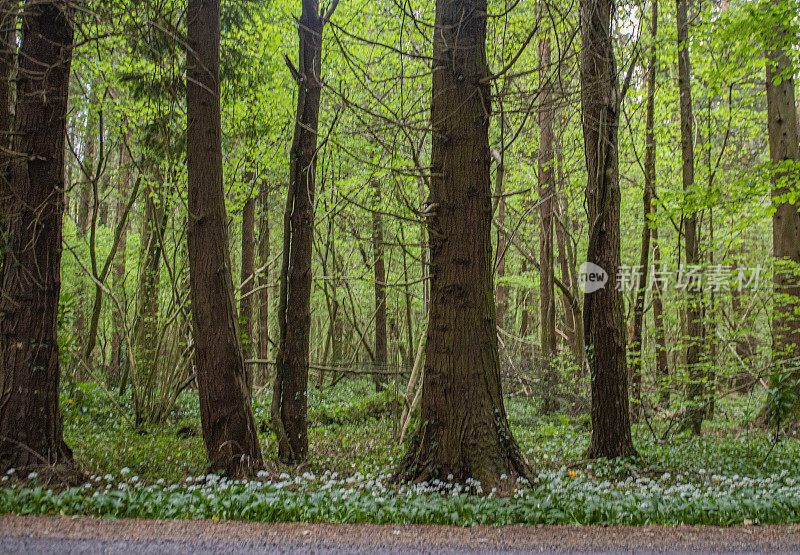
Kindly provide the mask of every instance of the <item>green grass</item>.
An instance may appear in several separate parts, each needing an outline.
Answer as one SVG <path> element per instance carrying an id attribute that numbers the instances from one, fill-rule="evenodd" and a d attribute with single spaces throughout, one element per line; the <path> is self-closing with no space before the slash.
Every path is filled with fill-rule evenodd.
<path id="1" fill-rule="evenodd" d="M 454 485 L 437 482 L 412 486 L 393 486 L 388 479 L 404 449 L 394 438 L 397 409 L 392 388 L 377 395 L 367 381 L 343 381 L 331 390 L 309 392 L 310 461 L 299 468 L 282 467 L 275 459 L 274 436 L 268 429 L 269 392 L 258 392 L 253 403 L 256 419 L 266 431 L 260 435 L 270 471 L 251 481 L 230 481 L 206 473 L 196 393 L 184 392 L 167 423 L 134 429 L 124 415 L 130 411 L 129 401 L 112 399 L 97 385 L 83 384 L 62 395 L 66 440 L 90 478 L 82 487 L 57 490 L 37 485 L 38 479 L 12 474 L 0 478 L 0 511 L 27 514 L 87 514 L 106 517 L 196 518 L 241 519 L 263 521 L 307 521 L 458 524 L 509 523 L 729 524 L 746 522 L 779 523 L 800 521 L 800 446 L 794 437 L 774 443 L 766 432 L 748 426 L 756 402 L 747 396 L 720 400 L 715 420 L 706 425 L 703 437 L 676 436 L 665 442 L 659 439 L 669 424 L 663 420 L 633 428 L 639 456 L 635 459 L 592 462 L 581 459 L 591 434 L 588 416 L 539 416 L 536 400 L 517 398 L 507 400 L 507 410 L 516 438 L 538 476 L 534 483 L 517 482 L 509 486 L 516 494 L 498 499 L 475 483 Z"/>

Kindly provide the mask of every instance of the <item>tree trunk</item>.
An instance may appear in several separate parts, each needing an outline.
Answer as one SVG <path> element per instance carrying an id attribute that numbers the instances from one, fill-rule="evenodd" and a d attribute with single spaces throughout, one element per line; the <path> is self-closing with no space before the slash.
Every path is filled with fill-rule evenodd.
<path id="1" fill-rule="evenodd" d="M 112 326 L 111 355 L 108 380 L 111 387 L 119 388 L 122 374 L 122 360 L 124 333 L 123 323 L 125 316 L 115 309 L 112 314 Z M 120 232 L 119 245 L 112 269 L 112 287 L 122 304 L 123 310 L 126 306 L 125 284 L 127 237 L 129 224 L 127 218 Z M 127 205 L 127 196 L 130 189 L 131 167 L 131 161 L 127 146 L 130 140 L 130 133 L 128 130 L 120 147 L 120 164 L 121 178 L 115 212 L 117 222 L 117 226 L 121 225 L 122 217 Z"/>
<path id="2" fill-rule="evenodd" d="M 9 263 L 4 272 L 0 305 L 0 464 L 0 470 L 53 464 L 72 460 L 72 453 L 63 441 L 62 421 L 59 412 L 59 388 L 60 372 L 57 336 L 58 303 L 61 281 L 60 273 L 62 229 L 64 206 L 64 163 L 68 90 L 73 38 L 72 11 L 68 3 L 58 0 L 26 3 L 23 15 L 13 152 L 25 154 L 13 159 L 10 169 L 10 188 L 13 199 L 9 223 Z"/>
<path id="3" fill-rule="evenodd" d="M 488 129 L 491 109 L 486 48 L 487 0 L 437 0 L 433 44 L 433 77 L 431 117 L 433 132 L 428 228 L 431 268 L 431 310 L 428 330 L 422 394 L 421 423 L 394 477 L 399 480 L 419 482 L 436 478 L 463 483 L 469 477 L 480 481 L 485 489 L 510 486 L 513 482 L 500 484 L 500 475 L 528 476 L 530 471 L 509 428 L 502 398 L 492 276 L 490 157 Z"/>
<path id="4" fill-rule="evenodd" d="M 91 207 L 93 200 L 93 173 L 95 152 L 94 129 L 95 121 L 93 115 L 96 100 L 93 85 L 90 94 L 89 106 L 85 133 L 83 159 L 83 171 L 79 196 L 78 214 L 76 234 L 80 242 L 85 239 L 90 226 Z M 87 289 L 86 284 L 88 277 L 79 272 L 77 276 L 77 299 L 75 311 L 74 331 L 77 339 L 78 350 L 82 353 L 85 348 L 87 300 Z"/>
<path id="5" fill-rule="evenodd" d="M 541 354 L 544 366 L 545 386 L 542 410 L 545 414 L 559 409 L 555 393 L 558 379 L 558 369 L 554 359 L 557 353 L 556 336 L 556 314 L 554 278 L 553 209 L 555 202 L 555 164 L 554 147 L 555 125 L 555 111 L 552 80 L 550 75 L 551 53 L 550 37 L 545 35 L 539 40 L 539 54 L 540 58 L 539 77 L 541 91 L 539 119 L 540 136 L 539 155 L 539 214 L 541 223 L 539 240 L 540 274 L 540 298 Z"/>
<path id="6" fill-rule="evenodd" d="M 271 273 L 268 265 L 270 256 L 269 192 L 266 179 L 262 179 L 260 183 L 260 189 L 259 193 L 261 209 L 258 246 L 259 268 L 263 268 L 258 274 L 258 284 L 259 290 L 257 297 L 259 312 L 257 325 L 258 333 L 258 359 L 263 360 L 269 359 L 269 328 L 270 288 L 269 284 Z M 258 379 L 260 380 L 268 374 L 265 366 L 259 365 Z"/>
<path id="7" fill-rule="evenodd" d="M 660 383 L 660 404 L 664 407 L 669 406 L 670 395 L 669 382 L 669 366 L 667 352 L 665 323 L 663 313 L 663 306 L 661 284 L 658 280 L 654 280 L 652 293 L 654 332 L 654 340 L 656 352 L 655 367 L 655 374 Z M 654 276 L 661 272 L 661 255 L 659 243 L 657 226 L 654 225 L 652 231 L 653 265 Z M 655 213 L 655 205 L 651 204 L 651 213 Z"/>
<path id="8" fill-rule="evenodd" d="M 382 372 L 386 372 L 388 361 L 386 288 L 386 274 L 384 258 L 383 231 L 380 211 L 382 204 L 380 184 L 376 178 L 372 183 L 374 195 L 374 209 L 372 213 L 373 223 L 373 249 L 375 308 L 375 368 Z M 383 391 L 383 383 L 388 377 L 380 373 L 373 374 L 376 391 Z"/>
<path id="9" fill-rule="evenodd" d="M 677 4 L 676 20 L 679 49 L 678 54 L 678 80 L 680 100 L 680 118 L 682 165 L 682 176 L 685 201 L 692 203 L 694 183 L 694 153 L 693 116 L 691 85 L 691 65 L 688 41 L 689 25 L 687 11 L 687 0 L 676 0 Z M 686 363 L 689 377 L 688 394 L 688 404 L 684 427 L 690 427 L 693 434 L 700 435 L 705 409 L 703 405 L 705 394 L 704 374 L 700 365 L 700 343 L 702 335 L 702 316 L 701 312 L 702 292 L 700 287 L 689 286 L 687 290 L 687 336 Z M 684 218 L 685 256 L 686 267 L 699 265 L 699 248 L 697 212 L 691 207 L 691 213 Z"/>
<path id="10" fill-rule="evenodd" d="M 132 376 L 133 380 L 146 381 L 155 370 L 157 360 L 160 283 L 160 270 L 162 242 L 168 218 L 169 211 L 163 188 L 162 177 L 159 172 L 154 176 L 153 183 L 148 183 L 145 193 L 143 230 L 142 234 L 139 275 L 136 299 L 136 312 L 133 328 L 134 344 L 136 360 L 134 368 L 129 360 L 128 370 L 135 373 Z M 142 392 L 140 388 L 134 386 L 133 393 L 134 412 L 137 424 L 146 419 L 145 408 L 139 396 Z M 122 388 L 126 387 L 127 375 L 120 384 Z"/>
<path id="11" fill-rule="evenodd" d="M 620 261 L 620 209 L 621 197 L 618 178 L 618 132 L 620 97 L 611 33 L 612 0 L 582 0 L 582 33 L 581 94 L 586 163 L 588 175 L 586 198 L 590 234 L 586 260 L 604 269 L 608 275 L 606 287 L 585 295 L 584 314 L 585 338 L 592 385 L 592 438 L 586 455 L 591 458 L 630 456 L 635 452 L 631 436 L 629 409 L 622 293 L 615 287 Z"/>
<path id="12" fill-rule="evenodd" d="M 276 359 L 276 373 L 271 410 L 273 425 L 277 438 L 279 459 L 286 463 L 298 463 L 306 460 L 308 448 L 307 417 L 307 393 L 311 320 L 310 311 L 316 166 L 317 134 L 322 83 L 321 75 L 323 16 L 319 15 L 319 0 L 302 0 L 302 13 L 299 22 L 299 75 L 294 76 L 298 79 L 299 90 L 294 137 L 290 155 L 290 179 L 284 216 L 283 260 L 281 269 L 278 314 L 280 341 Z"/>
<path id="13" fill-rule="evenodd" d="M 498 230 L 497 235 L 497 245 L 496 254 L 497 258 L 496 273 L 498 283 L 496 286 L 496 312 L 497 324 L 499 328 L 505 329 L 505 325 L 506 310 L 508 302 L 508 288 L 501 282 L 505 279 L 506 265 L 506 253 L 507 247 L 505 234 Z M 494 192 L 497 202 L 497 220 L 501 225 L 505 225 L 506 202 L 504 197 L 505 165 L 501 158 L 498 155 L 498 162 L 496 172 L 496 182 Z"/>
<path id="14" fill-rule="evenodd" d="M 195 365 L 199 392 L 201 421 L 205 446 L 212 470 L 224 470 L 229 477 L 249 474 L 263 465 L 247 386 L 234 297 L 223 186 L 219 70 L 219 29 L 220 7 L 219 0 L 188 0 L 187 81 L 187 161 L 189 190 L 188 201 L 188 242 L 191 300 L 194 327 Z"/>
<path id="15" fill-rule="evenodd" d="M 9 183 L 9 164 L 12 158 L 7 154 L 11 152 L 14 117 L 12 109 L 13 93 L 13 85 L 11 78 L 16 61 L 16 37 L 18 0 L 0 0 L 0 284 L 2 284 L 2 274 L 6 250 L 6 236 L 9 213 L 11 202 Z"/>
<path id="16" fill-rule="evenodd" d="M 788 24 L 783 24 L 774 31 L 774 41 L 767 53 L 766 81 L 770 158 L 774 167 L 772 196 L 777 209 L 773 217 L 773 255 L 775 259 L 775 269 L 773 281 L 774 299 L 772 326 L 774 339 L 773 358 L 778 365 L 775 373 L 788 371 L 781 367 L 781 362 L 797 357 L 800 343 L 800 250 L 800 215 L 798 203 L 784 199 L 788 192 L 796 190 L 800 180 L 797 167 L 799 161 L 797 115 L 795 109 L 795 87 L 792 63 L 785 49 L 791 42 L 790 28 Z M 778 375 L 773 375 L 773 387 L 777 386 Z M 796 396 L 795 409 L 800 405 L 800 396 Z M 780 10 L 780 3 L 774 2 L 774 6 Z M 794 384 L 800 384 L 800 380 L 794 377 Z"/>
<path id="17" fill-rule="evenodd" d="M 241 283 L 239 317 L 241 329 L 241 336 L 243 357 L 245 361 L 250 359 L 254 351 L 253 346 L 253 300 L 255 261 L 255 213 L 256 199 L 250 196 L 244 205 L 242 223 L 241 266 Z M 248 392 L 252 393 L 253 381 L 253 365 L 245 363 L 245 371 L 246 383 Z"/>
<path id="18" fill-rule="evenodd" d="M 647 70 L 647 97 L 646 104 L 644 186 L 643 199 L 643 219 L 639 268 L 640 272 L 636 290 L 633 314 L 633 322 L 630 346 L 630 367 L 629 372 L 632 382 L 632 419 L 638 421 L 641 409 L 641 393 L 643 358 L 642 346 L 644 317 L 648 278 L 650 247 L 653 225 L 654 207 L 652 201 L 655 194 L 656 166 L 656 144 L 654 130 L 655 96 L 657 53 L 656 48 L 658 13 L 658 0 L 652 0 L 650 61 Z"/>

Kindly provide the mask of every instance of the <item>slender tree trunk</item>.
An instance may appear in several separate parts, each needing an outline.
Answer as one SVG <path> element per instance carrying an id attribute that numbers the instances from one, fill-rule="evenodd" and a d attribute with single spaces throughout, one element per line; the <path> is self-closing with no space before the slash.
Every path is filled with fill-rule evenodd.
<path id="1" fill-rule="evenodd" d="M 539 196 L 540 200 L 539 213 L 541 225 L 539 238 L 540 286 L 541 353 L 545 368 L 545 387 L 542 410 L 545 414 L 559 409 L 555 394 L 558 378 L 558 370 L 554 359 L 557 353 L 556 336 L 556 315 L 554 281 L 553 217 L 556 193 L 554 164 L 555 111 L 552 80 L 550 76 L 551 54 L 550 37 L 545 35 L 539 40 L 539 54 L 540 58 L 539 77 L 541 86 L 539 121 L 540 135 L 539 158 Z"/>
<path id="2" fill-rule="evenodd" d="M 160 271 L 162 240 L 166 227 L 169 211 L 165 197 L 163 186 L 160 182 L 162 178 L 159 171 L 154 177 L 155 184 L 148 184 L 145 197 L 139 275 L 136 299 L 136 312 L 133 328 L 135 354 L 136 359 L 134 368 L 130 360 L 128 370 L 134 373 L 132 377 L 134 381 L 145 381 L 154 373 L 157 362 L 157 355 L 159 316 Z M 146 408 L 140 394 L 144 392 L 138 387 L 134 387 L 133 392 L 134 411 L 137 425 L 146 419 Z M 122 389 L 127 385 L 127 376 L 123 376 Z"/>
<path id="3" fill-rule="evenodd" d="M 256 199 L 250 196 L 244 205 L 242 221 L 241 268 L 241 283 L 239 317 L 243 356 L 245 361 L 251 358 L 254 352 L 253 345 L 253 299 L 255 263 L 255 215 Z M 248 392 L 252 392 L 253 382 L 253 365 L 245 363 L 245 371 L 246 383 Z"/>
<path id="4" fill-rule="evenodd" d="M 586 196 L 590 234 L 586 260 L 604 269 L 608 275 L 606 287 L 585 295 L 584 306 L 584 325 L 592 388 L 592 437 L 586 456 L 593 458 L 629 456 L 635 452 L 631 436 L 629 410 L 625 342 L 626 327 L 623 316 L 623 298 L 615 286 L 620 262 L 620 208 L 621 198 L 618 176 L 618 133 L 620 98 L 611 32 L 612 0 L 582 0 L 582 35 L 581 94 L 586 162 L 588 177 Z"/>
<path id="5" fill-rule="evenodd" d="M 782 24 L 774 33 L 774 41 L 767 51 L 766 83 L 770 158 L 776 171 L 773 175 L 773 197 L 776 210 L 773 216 L 773 255 L 775 259 L 775 268 L 773 281 L 774 299 L 772 326 L 774 340 L 773 359 L 778 365 L 772 379 L 774 387 L 779 385 L 777 373 L 786 371 L 781 362 L 798 357 L 800 341 L 800 215 L 798 203 L 785 200 L 786 193 L 797 189 L 800 178 L 798 171 L 800 156 L 798 149 L 798 125 L 795 107 L 795 92 L 794 71 L 790 58 L 785 49 L 791 42 L 790 25 Z M 800 379 L 795 377 L 793 381 L 800 393 Z M 796 411 L 800 406 L 800 394 L 794 404 Z M 781 3 L 773 2 L 774 6 L 780 10 Z"/>
<path id="6" fill-rule="evenodd" d="M 127 218 L 122 225 L 122 217 L 127 205 L 127 196 L 130 189 L 131 169 L 131 161 L 127 146 L 130 140 L 130 132 L 127 131 L 123 142 L 120 147 L 120 162 L 121 180 L 119 185 L 115 213 L 117 226 L 122 226 L 120 237 L 119 245 L 112 269 L 112 286 L 125 310 L 127 297 L 125 290 L 127 235 L 129 225 Z M 119 387 L 122 374 L 122 359 L 124 335 L 123 321 L 126 316 L 115 309 L 112 314 L 112 325 L 111 356 L 109 368 L 109 382 L 112 387 Z"/>
<path id="7" fill-rule="evenodd" d="M 386 274 L 384 258 L 383 231 L 380 211 L 382 204 L 380 184 L 376 178 L 372 183 L 375 209 L 372 213 L 373 223 L 373 250 L 375 309 L 375 368 L 383 372 L 387 371 L 388 357 L 387 324 L 386 289 Z M 373 375 L 376 391 L 382 391 L 386 376 L 378 373 Z"/>
<path id="8" fill-rule="evenodd" d="M 633 312 L 633 322 L 630 346 L 630 365 L 629 372 L 632 382 L 632 419 L 638 421 L 641 408 L 641 393 L 643 358 L 642 345 L 645 304 L 648 280 L 650 245 L 653 226 L 652 217 L 654 213 L 652 200 L 655 193 L 656 165 L 656 144 L 654 130 L 655 96 L 657 53 L 656 48 L 658 13 L 658 0 L 652 0 L 650 61 L 647 70 L 647 90 L 645 136 L 645 163 L 644 170 L 645 178 L 643 198 L 643 220 L 639 266 L 639 275 Z"/>
<path id="9" fill-rule="evenodd" d="M 84 142 L 83 163 L 84 171 L 82 175 L 79 197 L 77 227 L 76 231 L 77 238 L 81 241 L 85 240 L 91 221 L 91 208 L 93 200 L 93 186 L 95 149 L 94 132 L 95 120 L 93 116 L 96 100 L 94 92 L 94 82 L 90 91 L 89 110 Z M 77 300 L 75 312 L 74 330 L 77 341 L 79 351 L 83 352 L 85 348 L 87 300 L 87 277 L 79 273 L 77 281 Z"/>
<path id="10" fill-rule="evenodd" d="M 299 74 L 295 76 L 298 80 L 299 90 L 294 137 L 290 155 L 290 179 L 284 216 L 283 258 L 281 271 L 278 316 L 280 337 L 271 410 L 273 425 L 277 438 L 279 459 L 286 463 L 298 463 L 306 460 L 308 448 L 307 415 L 307 393 L 311 320 L 310 311 L 316 166 L 317 134 L 322 83 L 321 76 L 323 17 L 319 12 L 319 0 L 302 0 L 302 12 L 299 22 Z"/>
<path id="11" fill-rule="evenodd" d="M 502 398 L 492 276 L 492 268 L 489 127 L 491 109 L 486 48 L 487 0 L 437 0 L 433 44 L 433 77 L 431 118 L 433 133 L 428 225 L 431 262 L 431 308 L 422 391 L 421 423 L 396 474 L 396 479 L 414 481 L 437 479 L 463 483 L 469 477 L 479 480 L 485 488 L 508 486 L 500 481 L 501 474 L 529 476 L 530 471 L 509 428 Z"/>
<path id="12" fill-rule="evenodd" d="M 189 217 L 188 232 L 191 302 L 194 327 L 195 360 L 204 443 L 212 469 L 225 471 L 230 477 L 248 474 L 263 465 L 247 385 L 234 297 L 223 184 L 219 74 L 220 16 L 220 0 L 188 0 L 187 81 L 187 160 L 189 189 L 188 204 Z"/>
<path id="13" fill-rule="evenodd" d="M 60 372 L 57 336 L 58 301 L 61 283 L 60 273 L 62 229 L 64 206 L 64 163 L 68 90 L 73 41 L 72 10 L 67 2 L 55 0 L 26 3 L 23 15 L 13 152 L 22 153 L 12 161 L 10 169 L 10 190 L 13 200 L 10 213 L 8 267 L 4 270 L 0 306 L 0 459 L 0 470 L 52 464 L 70 461 L 73 455 L 63 440 L 62 421 L 59 412 L 59 388 Z"/>
<path id="14" fill-rule="evenodd" d="M 259 267 L 264 269 L 258 274 L 258 283 L 259 291 L 256 298 L 259 306 L 259 313 L 257 325 L 258 333 L 258 359 L 263 360 L 269 360 L 269 323 L 270 293 L 271 287 L 269 286 L 271 274 L 269 266 L 270 250 L 269 196 L 269 190 L 266 179 L 262 179 L 260 183 L 260 215 L 258 247 Z M 268 374 L 265 366 L 259 365 L 259 381 Z"/>
<path id="15" fill-rule="evenodd" d="M 506 310 L 508 303 L 508 288 L 501 282 L 504 280 L 506 271 L 506 255 L 507 247 L 505 234 L 498 230 L 497 235 L 497 255 L 496 276 L 499 283 L 495 286 L 496 292 L 496 306 L 497 324 L 501 329 L 505 329 Z M 497 200 L 497 220 L 501 225 L 505 225 L 506 202 L 504 196 L 505 166 L 503 162 L 499 162 L 496 171 L 496 181 L 494 193 Z"/>
<path id="16" fill-rule="evenodd" d="M 683 189 L 686 201 L 692 203 L 694 183 L 694 137 L 691 83 L 691 66 L 689 46 L 689 26 L 687 10 L 688 0 L 676 0 L 677 4 L 676 20 L 678 44 L 678 80 L 680 100 L 680 117 Z M 690 427 L 694 435 L 700 434 L 705 409 L 703 405 L 705 397 L 704 375 L 700 363 L 700 343 L 702 336 L 702 316 L 701 312 L 702 292 L 700 287 L 690 286 L 687 290 L 687 336 L 686 363 L 689 377 L 688 400 L 685 427 Z M 697 213 L 694 208 L 690 208 L 691 212 L 684 219 L 684 244 L 686 267 L 696 266 L 700 263 Z"/>
<path id="17" fill-rule="evenodd" d="M 656 353 L 655 362 L 655 374 L 660 384 L 660 404 L 664 407 L 668 407 L 670 399 L 669 378 L 669 366 L 667 353 L 666 336 L 661 285 L 660 280 L 654 280 L 652 293 L 654 331 L 654 340 Z M 652 229 L 653 269 L 654 275 L 658 275 L 661 271 L 661 254 L 658 235 L 658 228 L 654 225 Z M 651 214 L 655 214 L 655 205 L 651 203 Z"/>

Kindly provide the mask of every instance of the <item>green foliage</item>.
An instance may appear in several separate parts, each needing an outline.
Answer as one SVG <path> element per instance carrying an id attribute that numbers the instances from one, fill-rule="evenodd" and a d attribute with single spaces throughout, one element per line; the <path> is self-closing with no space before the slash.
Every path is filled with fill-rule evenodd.
<path id="1" fill-rule="evenodd" d="M 592 462 L 580 460 L 590 435 L 587 415 L 573 418 L 563 415 L 538 416 L 537 401 L 525 398 L 508 398 L 507 407 L 514 434 L 537 474 L 533 483 L 510 482 L 511 497 L 497 498 L 473 481 L 459 485 L 436 481 L 414 485 L 392 485 L 389 477 L 403 450 L 392 439 L 392 419 L 385 411 L 393 400 L 391 389 L 375 395 L 370 380 L 344 380 L 335 387 L 311 392 L 311 451 L 308 466 L 279 470 L 272 451 L 267 451 L 269 472 L 262 472 L 256 480 L 242 481 L 206 474 L 196 393 L 184 392 L 168 423 L 134 431 L 123 415 L 131 410 L 130 402 L 96 385 L 82 384 L 61 395 L 66 438 L 89 473 L 84 486 L 58 490 L 37 485 L 37 479 L 12 473 L 0 478 L 0 513 L 90 515 L 108 518 L 151 518 L 248 520 L 264 522 L 351 522 L 443 524 L 465 526 L 480 524 L 703 524 L 726 525 L 748 521 L 766 523 L 800 522 L 800 449 L 796 438 L 772 446 L 766 433 L 737 426 L 747 415 L 747 397 L 720 400 L 719 417 L 709 425 L 709 434 L 703 438 L 679 437 L 665 443 L 654 438 L 645 424 L 635 428 L 641 458 Z M 268 394 L 255 393 L 256 418 L 262 418 L 269 405 Z M 653 423 L 659 431 L 665 423 Z"/>

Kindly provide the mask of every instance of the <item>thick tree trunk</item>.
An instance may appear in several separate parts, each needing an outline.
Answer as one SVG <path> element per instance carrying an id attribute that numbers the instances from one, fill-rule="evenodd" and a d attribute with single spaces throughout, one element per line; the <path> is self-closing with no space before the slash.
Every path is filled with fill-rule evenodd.
<path id="1" fill-rule="evenodd" d="M 652 0 L 650 61 L 647 70 L 647 90 L 645 136 L 645 152 L 643 206 L 643 219 L 639 267 L 640 271 L 633 310 L 633 322 L 630 345 L 630 365 L 629 374 L 632 381 L 632 419 L 637 422 L 641 409 L 641 393 L 643 358 L 642 346 L 644 317 L 648 278 L 650 247 L 653 226 L 652 219 L 654 213 L 652 200 L 655 194 L 656 164 L 656 144 L 654 130 L 655 96 L 657 53 L 656 48 L 658 13 L 658 0 Z"/>
<path id="2" fill-rule="evenodd" d="M 587 455 L 591 458 L 628 456 L 635 452 L 631 436 L 626 360 L 625 327 L 621 292 L 615 287 L 620 261 L 620 208 L 621 198 L 618 176 L 618 132 L 620 97 L 611 32 L 612 0 L 582 0 L 582 32 L 581 91 L 583 129 L 588 180 L 586 194 L 590 235 L 586 260 L 604 269 L 608 275 L 608 282 L 604 288 L 586 294 L 584 304 L 584 326 L 592 389 L 592 436 Z"/>
<path id="3" fill-rule="evenodd" d="M 380 184 L 376 178 L 372 183 L 375 209 L 372 213 L 373 225 L 373 246 L 375 313 L 375 367 L 381 372 L 386 372 L 388 363 L 387 317 L 386 294 L 386 274 L 384 256 L 383 233 L 380 210 L 382 205 Z M 383 391 L 383 382 L 389 377 L 380 373 L 373 374 L 376 391 Z"/>
<path id="4" fill-rule="evenodd" d="M 791 61 L 785 49 L 790 43 L 790 29 L 788 25 L 783 25 L 774 32 L 775 41 L 767 53 L 766 82 L 770 159 L 776 170 L 773 176 L 773 197 L 777 208 L 773 218 L 773 255 L 775 259 L 775 269 L 773 281 L 774 299 L 772 325 L 774 341 L 773 358 L 778 365 L 775 372 L 787 372 L 780 362 L 798 357 L 800 341 L 800 215 L 798 203 L 780 199 L 789 192 L 797 189 L 800 178 L 798 171 L 800 156 L 798 149 L 798 125 L 795 107 L 795 91 L 794 72 Z M 773 375 L 773 386 L 778 385 L 775 381 L 778 377 Z M 795 384 L 800 384 L 800 380 L 794 378 Z M 795 404 L 800 407 L 800 400 Z"/>
<path id="5" fill-rule="evenodd" d="M 191 300 L 194 328 L 195 360 L 204 441 L 211 468 L 224 471 L 230 476 L 249 474 L 263 464 L 247 386 L 234 297 L 223 186 L 219 70 L 219 29 L 220 7 L 219 0 L 188 0 L 187 95 L 188 122 L 187 126 L 188 208 L 189 213 L 188 236 Z"/>
<path id="6" fill-rule="evenodd" d="M 13 118 L 12 104 L 13 96 L 13 85 L 11 77 L 16 61 L 16 37 L 18 0 L 0 0 L 0 284 L 2 284 L 2 274 L 6 250 L 6 236 L 9 212 L 11 200 L 9 184 L 10 178 L 9 171 L 10 155 L 12 144 Z"/>
<path id="7" fill-rule="evenodd" d="M 278 314 L 280 341 L 276 359 L 276 372 L 271 411 L 273 425 L 277 438 L 279 459 L 286 463 L 298 463 L 306 460 L 308 448 L 307 417 L 307 392 L 311 320 L 310 311 L 316 166 L 317 134 L 322 83 L 321 73 L 323 18 L 319 12 L 319 0 L 302 0 L 302 12 L 299 22 L 299 90 L 294 137 L 290 155 L 290 180 L 284 217 L 283 257 L 281 270 Z"/>
<path id="8" fill-rule="evenodd" d="M 688 0 L 676 0 L 677 4 L 676 20 L 678 45 L 678 81 L 680 100 L 680 119 L 683 187 L 686 200 L 691 204 L 694 185 L 694 137 L 691 83 L 691 64 L 688 40 L 689 36 L 689 26 L 687 10 Z M 689 286 L 687 290 L 687 333 L 686 364 L 689 378 L 688 393 L 688 404 L 684 427 L 691 428 L 693 434 L 700 434 L 705 410 L 704 406 L 705 394 L 704 374 L 700 364 L 700 344 L 702 337 L 702 315 L 701 311 L 702 293 L 700 287 Z M 691 267 L 700 264 L 697 213 L 692 207 L 690 214 L 684 217 L 684 245 L 686 266 Z"/>
<path id="9" fill-rule="evenodd" d="M 414 481 L 438 479 L 463 483 L 468 478 L 478 479 L 486 490 L 511 484 L 500 483 L 501 474 L 527 476 L 530 471 L 509 428 L 502 398 L 495 313 L 491 273 L 492 269 L 489 126 L 491 107 L 485 46 L 486 40 L 487 0 L 437 0 L 433 44 L 433 80 L 431 116 L 433 135 L 428 224 L 431 262 L 431 310 L 428 330 L 422 394 L 421 423 L 396 474 L 396 479 Z"/>
<path id="10" fill-rule="evenodd" d="M 547 413 L 558 410 L 557 398 L 555 394 L 558 378 L 558 370 L 554 359 L 557 353 L 556 334 L 556 310 L 554 284 L 554 263 L 553 218 L 556 193 L 554 164 L 555 112 L 552 81 L 550 76 L 551 48 L 549 36 L 545 36 L 539 40 L 539 54 L 540 58 L 539 77 L 541 91 L 539 119 L 540 136 L 539 157 L 539 198 L 540 234 L 539 238 L 540 290 L 541 354 L 544 365 L 545 387 L 542 406 L 542 412 Z"/>
<path id="11" fill-rule="evenodd" d="M 27 2 L 23 15 L 13 152 L 22 154 L 12 161 L 10 169 L 10 189 L 13 200 L 10 213 L 8 265 L 4 272 L 0 302 L 0 452 L 0 470 L 58 463 L 71 460 L 72 453 L 63 441 L 62 421 L 59 412 L 59 388 L 60 372 L 57 333 L 58 302 L 61 283 L 60 273 L 62 229 L 64 206 L 64 163 L 68 88 L 73 40 L 72 11 L 67 1 Z"/>
<path id="12" fill-rule="evenodd" d="M 240 296 L 239 319 L 241 330 L 242 352 L 245 361 L 250 359 L 254 351 L 253 346 L 253 300 L 255 261 L 255 213 L 256 199 L 250 196 L 243 207 L 242 226 L 241 265 L 241 287 Z M 245 371 L 247 390 L 252 393 L 253 381 L 253 365 L 245 363 Z"/>

